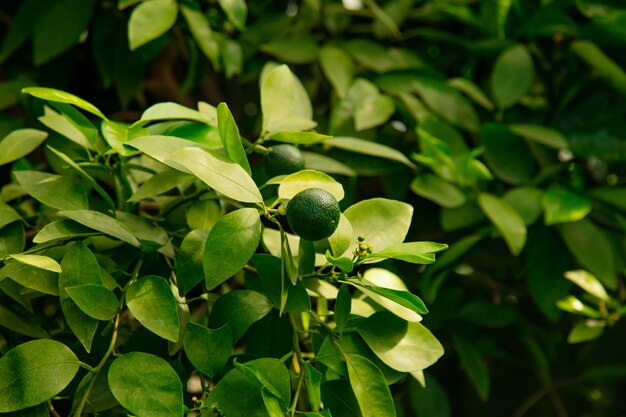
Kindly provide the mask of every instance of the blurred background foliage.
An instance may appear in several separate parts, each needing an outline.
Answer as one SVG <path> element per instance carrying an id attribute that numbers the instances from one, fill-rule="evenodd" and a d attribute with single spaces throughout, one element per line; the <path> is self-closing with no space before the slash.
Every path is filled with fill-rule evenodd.
<path id="1" fill-rule="evenodd" d="M 26 0 L 0 3 L 0 135 L 35 122 L 41 110 L 19 91 L 33 85 L 59 88 L 85 98 L 118 121 L 136 120 L 147 106 L 165 100 L 193 106 L 200 100 L 215 104 L 226 100 L 246 137 L 260 130 L 259 79 L 266 62 L 286 63 L 297 74 L 312 99 L 318 131 L 340 137 L 351 137 L 392 146 L 416 164 L 398 163 L 397 155 L 382 155 L 376 146 L 351 148 L 349 140 L 316 145 L 332 162 L 347 192 L 345 204 L 380 195 L 407 201 L 416 208 L 409 240 L 431 240 L 452 245 L 436 264 L 423 268 L 389 264 L 428 305 L 431 312 L 423 321 L 445 345 L 446 355 L 428 371 L 426 389 L 412 379 L 393 387 L 399 415 L 423 417 L 470 416 L 593 416 L 626 414 L 622 396 L 625 385 L 623 308 L 626 241 L 626 137 L 626 7 L 621 0 L 421 0 L 305 0 L 301 1 L 243 0 Z M 608 295 L 590 290 L 589 282 L 606 289 Z M 10 172 L 3 168 L 0 177 L 7 184 Z"/>

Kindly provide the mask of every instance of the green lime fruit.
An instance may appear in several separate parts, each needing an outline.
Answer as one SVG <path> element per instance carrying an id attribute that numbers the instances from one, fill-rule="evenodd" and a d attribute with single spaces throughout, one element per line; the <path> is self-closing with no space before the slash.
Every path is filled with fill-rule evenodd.
<path id="1" fill-rule="evenodd" d="M 279 144 L 271 147 L 269 152 L 264 159 L 264 168 L 267 175 L 270 178 L 280 175 L 292 174 L 305 168 L 305 163 L 304 158 L 301 152 L 296 146 L 288 144 Z"/>
<path id="2" fill-rule="evenodd" d="M 340 218 L 340 208 L 338 203 L 334 196 L 325 190 L 315 188 L 311 188 L 298 193 L 288 202 L 286 212 L 287 220 L 293 232 L 305 240 L 314 241 L 325 239 L 332 235 L 338 225 Z"/>

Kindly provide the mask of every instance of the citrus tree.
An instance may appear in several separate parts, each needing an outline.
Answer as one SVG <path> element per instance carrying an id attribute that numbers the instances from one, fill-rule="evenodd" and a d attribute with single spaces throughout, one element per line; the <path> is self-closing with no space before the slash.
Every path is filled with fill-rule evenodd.
<path id="1" fill-rule="evenodd" d="M 342 185 L 343 199 L 326 186 L 311 186 L 332 194 L 340 207 L 339 231 L 351 207 L 380 197 L 409 204 L 414 214 L 404 240 L 444 242 L 450 246 L 435 264 L 417 267 L 397 258 L 370 265 L 380 247 L 366 235 L 354 234 L 349 251 L 338 255 L 332 246 L 314 245 L 317 256 L 344 272 L 335 259 L 354 257 L 354 248 L 368 258 L 351 273 L 390 270 L 398 286 L 422 297 L 430 311 L 422 321 L 445 346 L 445 355 L 424 374 L 425 387 L 414 377 L 401 378 L 390 387 L 398 415 L 427 416 L 620 414 L 625 372 L 623 367 L 624 243 L 626 234 L 624 113 L 626 89 L 623 1 L 611 0 L 540 1 L 392 0 L 305 0 L 301 1 L 183 0 L 27 0 L 0 3 L 0 142 L 21 143 L 23 136 L 9 136 L 15 129 L 36 129 L 50 133 L 45 145 L 24 158 L 3 165 L 0 200 L 13 207 L 22 202 L 15 170 L 63 173 L 48 145 L 77 161 L 115 203 L 89 208 L 112 216 L 126 186 L 108 171 L 85 165 L 85 155 L 65 150 L 54 142 L 78 137 L 75 129 L 59 119 L 71 110 L 22 95 L 22 88 L 37 85 L 61 89 L 83 97 L 130 132 L 99 125 L 100 115 L 83 113 L 95 127 L 85 136 L 105 141 L 89 153 L 95 155 L 108 145 L 126 159 L 146 151 L 121 144 L 142 136 L 170 136 L 193 141 L 209 141 L 209 149 L 219 149 L 218 132 L 189 115 L 177 123 L 197 122 L 198 126 L 160 125 L 165 119 L 137 123 L 148 111 L 172 117 L 173 101 L 206 114 L 205 104 L 227 102 L 239 129 L 251 174 L 269 212 L 253 203 L 215 206 L 209 193 L 195 197 L 184 181 L 194 174 L 166 164 L 180 179 L 158 199 L 181 193 L 190 198 L 159 218 L 162 201 L 130 200 L 123 209 L 148 218 L 170 234 L 174 215 L 187 217 L 256 207 L 265 228 L 257 253 L 282 254 L 280 227 L 288 233 L 322 232 L 313 222 L 289 222 L 289 201 L 298 193 L 280 194 L 282 183 L 272 178 L 308 170 L 323 172 Z M 0 283 L 1 300 L 14 315 L 33 309 L 38 320 L 46 321 L 45 309 L 34 310 L 40 297 L 18 303 L 12 297 L 29 293 L 9 278 Z M 287 64 L 300 81 L 293 95 L 289 82 L 276 87 L 277 95 L 261 94 L 262 86 L 278 64 Z M 26 219 L 26 248 L 35 232 L 31 211 L 16 211 Z M 175 253 L 194 249 L 184 236 L 171 235 Z M 240 350 L 270 331 L 257 330 L 235 346 Z M 130 190 L 147 178 L 132 164 Z M 227 157 L 246 169 L 243 160 L 225 146 Z M 191 229 L 213 230 L 210 223 L 186 225 Z M 19 342 L 9 338 L 0 350 L 3 354 Z M 268 116 L 266 110 L 279 102 L 285 106 Z M 302 112 L 302 90 L 312 100 Z M 0 236 L 18 225 L 10 222 L 0 229 Z M 198 287 L 183 295 L 189 299 L 199 296 Z M 300 253 L 299 242 L 289 241 L 291 251 Z M 315 352 L 316 333 L 298 333 L 312 340 Z M 105 199 L 90 185 L 91 198 Z M 195 243 L 206 241 L 207 234 L 195 236 Z M 284 200 L 275 204 L 267 199 L 275 195 Z M 263 271 L 252 259 L 245 265 Z M 109 346 L 109 337 L 93 346 Z M 360 415 L 354 406 L 346 415 Z M 229 290 L 218 286 L 212 293 Z"/>
<path id="2" fill-rule="evenodd" d="M 298 79 L 284 65 L 268 68 L 261 85 L 263 132 L 254 142 L 243 139 L 225 102 L 215 107 L 201 101 L 195 110 L 171 102 L 152 105 L 132 125 L 108 118 L 92 104 L 64 91 L 38 87 L 26 88 L 47 130 L 27 128 L 13 131 L 0 142 L 1 164 L 11 164 L 11 182 L 2 189 L 10 193 L 1 206 L 2 244 L 0 285 L 8 298 L 0 310 L 3 346 L 9 348 L 0 359 L 0 412 L 18 416 L 70 414 L 74 416 L 91 415 L 181 416 L 193 409 L 207 416 L 353 415 L 396 416 L 389 385 L 408 376 L 424 383 L 423 371 L 443 355 L 443 347 L 420 321 L 429 310 L 395 273 L 376 264 L 390 258 L 414 264 L 430 264 L 447 245 L 429 242 L 405 242 L 414 210 L 409 204 L 385 198 L 366 199 L 340 209 L 344 187 L 325 171 L 335 172 L 322 155 L 300 151 L 331 138 L 313 131 L 310 102 Z M 392 149 L 382 148 L 405 163 L 411 164 Z M 250 157 L 258 154 L 265 161 L 249 164 Z"/>

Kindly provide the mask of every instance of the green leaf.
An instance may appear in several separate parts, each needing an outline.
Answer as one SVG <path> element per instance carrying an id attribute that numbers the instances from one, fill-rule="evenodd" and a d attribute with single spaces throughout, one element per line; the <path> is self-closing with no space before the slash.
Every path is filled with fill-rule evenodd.
<path id="1" fill-rule="evenodd" d="M 42 403 L 42 404 L 17 411 L 10 413 L 2 413 L 3 417 L 49 417 L 48 407 L 46 403 Z"/>
<path id="2" fill-rule="evenodd" d="M 365 67 L 373 70 L 378 73 L 383 73 L 388 71 L 393 68 L 393 64 L 389 58 L 388 50 L 382 44 L 366 39 L 353 39 L 346 43 L 345 44 L 346 48 L 356 61 Z"/>
<path id="3" fill-rule="evenodd" d="M 208 232 L 204 230 L 191 230 L 184 238 L 181 244 L 179 252 L 176 261 L 176 272 L 178 288 L 181 295 L 185 295 L 196 285 L 205 279 L 203 261 L 204 257 L 205 245 L 208 236 Z"/>
<path id="4" fill-rule="evenodd" d="M 61 273 L 62 271 L 61 267 L 58 262 L 51 258 L 46 256 L 41 255 L 23 254 L 12 254 L 10 257 L 21 263 L 35 267 L 40 269 L 47 270 L 52 272 Z"/>
<path id="5" fill-rule="evenodd" d="M 435 258 L 434 253 L 442 251 L 448 248 L 448 245 L 431 242 L 409 242 L 407 243 L 401 243 L 388 247 L 383 250 L 374 252 L 371 256 L 373 258 L 381 258 L 385 259 L 389 258 L 402 260 L 408 262 L 419 264 L 430 264 L 434 262 Z"/>
<path id="6" fill-rule="evenodd" d="M 0 256 L 4 257 L 9 255 L 12 253 L 18 253 L 24 250 L 25 244 L 25 238 L 24 227 L 22 223 L 14 222 L 0 229 Z"/>
<path id="7" fill-rule="evenodd" d="M 228 19 L 238 30 L 243 31 L 245 30 L 247 13 L 247 5 L 245 0 L 218 0 L 221 7 L 224 11 Z"/>
<path id="8" fill-rule="evenodd" d="M 541 202 L 544 194 L 542 190 L 532 187 L 517 187 L 509 191 L 501 198 L 519 213 L 527 226 L 533 224 L 539 217 L 542 211 Z"/>
<path id="9" fill-rule="evenodd" d="M 557 302 L 557 307 L 564 311 L 574 314 L 580 315 L 596 319 L 600 319 L 603 317 L 598 311 L 579 300 L 578 298 L 572 295 L 570 295 L 562 299 Z"/>
<path id="10" fill-rule="evenodd" d="M 25 0 L 20 3 L 20 6 L 12 17 L 11 24 L 7 27 L 0 51 L 0 62 L 2 62 L 22 46 L 29 38 L 37 21 L 32 17 L 37 15 L 41 8 L 41 4 L 39 0 Z"/>
<path id="11" fill-rule="evenodd" d="M 452 87 L 448 86 L 445 82 L 431 78 L 421 77 L 415 77 L 411 85 L 412 89 L 417 93 L 432 110 L 446 120 L 458 126 L 471 132 L 476 132 L 480 126 L 478 117 L 474 109 L 466 99 Z"/>
<path id="12" fill-rule="evenodd" d="M 599 73 L 600 76 L 605 79 L 622 94 L 626 95 L 626 72 L 613 60 L 604 53 L 597 45 L 590 41 L 584 40 L 574 40 L 570 47 L 573 52 L 586 63 Z"/>
<path id="13" fill-rule="evenodd" d="M 489 398 L 490 384 L 490 379 L 487 368 L 482 357 L 473 344 L 461 337 L 453 333 L 453 339 L 459 355 L 461 364 L 467 375 L 474 386 L 481 400 L 485 402 Z"/>
<path id="14" fill-rule="evenodd" d="M 286 177 L 281 183 L 278 190 L 278 194 L 279 198 L 289 200 L 300 192 L 310 188 L 316 188 L 325 190 L 334 196 L 337 201 L 341 201 L 344 197 L 344 193 L 343 186 L 332 177 L 321 172 L 307 169 L 292 174 Z"/>
<path id="15" fill-rule="evenodd" d="M 439 382 L 431 374 L 425 374 L 425 386 L 421 386 L 416 380 L 412 380 L 409 384 L 410 388 L 410 401 L 416 417 L 428 417 L 436 415 L 439 417 L 451 417 L 450 405 L 450 401 L 446 392 Z"/>
<path id="16" fill-rule="evenodd" d="M 220 135 L 226 154 L 229 158 L 240 165 L 251 176 L 251 172 L 249 162 L 241 141 L 238 128 L 234 119 L 226 103 L 220 103 L 217 108 L 218 124 Z"/>
<path id="17" fill-rule="evenodd" d="M 49 146 L 47 148 L 51 151 L 65 163 L 83 178 L 104 200 L 108 204 L 111 209 L 115 209 L 115 204 L 105 190 L 85 171 L 75 162 L 69 157 L 65 154 Z"/>
<path id="18" fill-rule="evenodd" d="M 60 210 L 85 210 L 89 208 L 87 193 L 83 186 L 80 183 L 69 178 L 43 172 L 33 171 L 16 171 L 15 176 L 17 181 L 24 190 L 31 196 L 44 204 Z"/>
<path id="19" fill-rule="evenodd" d="M 591 200 L 566 189 L 551 187 L 544 193 L 542 204 L 545 216 L 545 225 L 552 225 L 560 223 L 576 222 L 583 219 L 591 212 L 592 206 Z"/>
<path id="20" fill-rule="evenodd" d="M 158 276 L 150 275 L 142 277 L 137 281 L 130 285 L 126 294 L 126 303 L 133 316 L 144 326 L 149 330 L 161 337 L 173 342 L 177 342 L 179 337 L 179 331 L 180 321 L 176 305 L 176 301 L 170 287 L 165 279 Z"/>
<path id="21" fill-rule="evenodd" d="M 54 240 L 62 240 L 71 239 L 77 237 L 84 237 L 97 235 L 101 233 L 85 227 L 69 219 L 62 219 L 64 220 L 59 220 L 49 223 L 38 232 L 33 239 L 33 243 L 43 243 Z"/>
<path id="22" fill-rule="evenodd" d="M 262 391 L 264 385 L 255 375 L 261 375 L 264 381 L 275 388 L 282 398 L 290 397 L 289 373 L 284 364 L 277 359 L 269 358 L 261 358 L 244 363 L 249 369 L 232 369 L 222 378 L 211 392 L 206 401 L 210 403 L 217 402 L 225 416 L 265 417 L 269 417 L 263 400 Z M 252 373 L 249 368 L 254 368 Z"/>
<path id="23" fill-rule="evenodd" d="M 286 143 L 305 145 L 310 145 L 322 142 L 326 140 L 331 138 L 332 136 L 323 135 L 315 132 L 301 132 L 285 131 L 281 131 L 273 134 L 269 137 L 274 141 Z"/>
<path id="24" fill-rule="evenodd" d="M 263 117 L 263 129 L 270 133 L 282 131 L 302 131 L 314 128 L 317 124 L 312 121 L 312 107 L 309 97 L 300 82 L 293 74 L 286 65 L 280 65 L 261 75 L 261 106 Z"/>
<path id="25" fill-rule="evenodd" d="M 9 224 L 17 221 L 21 220 L 21 216 L 14 209 L 8 205 L 0 201 L 0 229 Z"/>
<path id="26" fill-rule="evenodd" d="M 490 168 L 496 176 L 503 181 L 514 185 L 531 182 L 536 172 L 535 166 L 532 155 L 526 143 L 518 136 L 510 132 L 507 127 L 503 125 L 490 123 L 483 125 L 480 131 L 480 140 L 485 149 L 485 158 Z"/>
<path id="27" fill-rule="evenodd" d="M 94 319 L 83 312 L 71 299 L 65 288 L 81 285 L 103 285 L 100 269 L 95 257 L 88 247 L 81 242 L 73 245 L 66 253 L 61 263 L 63 271 L 59 276 L 59 291 L 61 307 L 66 320 L 70 328 L 85 348 L 86 352 L 90 352 L 92 340 L 95 334 L 98 324 L 98 320 Z"/>
<path id="28" fill-rule="evenodd" d="M 333 254 L 338 257 L 346 253 L 355 242 L 354 239 L 354 233 L 350 222 L 344 214 L 342 213 L 336 230 L 328 239 Z"/>
<path id="29" fill-rule="evenodd" d="M 210 378 L 213 378 L 224 366 L 227 362 L 233 347 L 232 333 L 228 323 L 217 329 L 209 329 L 203 326 L 193 323 L 188 323 L 185 329 L 183 340 L 185 353 L 192 365 Z"/>
<path id="30" fill-rule="evenodd" d="M 485 214 L 496 227 L 503 237 L 512 254 L 516 256 L 522 251 L 526 242 L 527 231 L 523 220 L 519 214 L 508 204 L 498 197 L 485 193 L 481 193 L 478 198 L 479 205 Z"/>
<path id="31" fill-rule="evenodd" d="M 379 126 L 388 121 L 391 116 L 395 113 L 395 102 L 391 97 L 380 94 L 374 94 L 366 97 L 362 100 L 359 101 L 354 112 L 354 116 L 355 130 L 360 131 L 365 130 Z"/>
<path id="32" fill-rule="evenodd" d="M 19 284 L 27 288 L 30 288 L 43 293 L 57 296 L 59 295 L 58 284 L 58 273 L 22 264 L 17 262 L 7 262 L 6 266 L 0 270 L 0 277 L 4 274 Z"/>
<path id="33" fill-rule="evenodd" d="M 284 417 L 285 413 L 282 411 L 286 408 L 282 402 L 282 405 L 279 398 L 272 394 L 270 390 L 263 386 L 262 391 L 262 397 L 265 408 L 268 413 L 269 417 Z"/>
<path id="34" fill-rule="evenodd" d="M 321 392 L 323 404 L 327 410 L 332 410 L 333 416 L 338 417 L 361 417 L 359 406 L 349 382 L 347 379 L 335 379 L 337 380 L 326 381 L 321 384 Z M 315 415 L 312 417 L 320 417 Z"/>
<path id="35" fill-rule="evenodd" d="M 217 116 L 213 117 L 206 114 L 206 113 L 194 110 L 174 102 L 162 102 L 153 105 L 144 111 L 139 121 L 135 122 L 132 126 L 149 123 L 150 122 L 162 120 L 188 120 L 212 126 L 217 126 Z"/>
<path id="36" fill-rule="evenodd" d="M 604 321 L 596 320 L 586 320 L 576 323 L 568 335 L 567 341 L 572 344 L 584 342 L 588 341 L 593 340 L 600 337 L 604 331 L 605 325 L 606 325 Z"/>
<path id="37" fill-rule="evenodd" d="M 280 276 L 282 266 L 280 258 L 266 254 L 256 254 L 253 258 L 253 263 L 256 268 L 263 293 L 266 295 L 276 308 L 280 309 L 282 304 L 283 310 L 290 313 L 308 312 L 311 308 L 311 304 L 309 296 L 302 282 L 298 281 L 292 284 L 286 283 L 281 283 Z"/>
<path id="38" fill-rule="evenodd" d="M 507 108 L 518 102 L 521 97 L 530 89 L 534 80 L 534 68 L 532 58 L 529 51 L 524 45 L 518 44 L 507 49 L 499 56 L 495 63 L 491 77 L 491 84 L 494 100 L 499 108 Z"/>
<path id="39" fill-rule="evenodd" d="M 617 285 L 617 272 L 615 262 L 615 255 L 611 241 L 608 235 L 600 228 L 590 221 L 585 219 L 577 222 L 563 224 L 558 227 L 565 243 L 580 265 L 581 265 L 599 279 L 608 288 L 612 290 L 616 289 Z"/>
<path id="40" fill-rule="evenodd" d="M 370 156 L 387 159 L 401 163 L 411 168 L 415 168 L 415 165 L 403 154 L 397 150 L 382 144 L 362 139 L 347 137 L 335 137 L 325 141 L 324 144 L 328 146 Z"/>
<path id="41" fill-rule="evenodd" d="M 419 314 L 425 314 L 429 312 L 422 300 L 417 296 L 407 291 L 405 291 L 365 284 L 357 281 L 350 281 L 349 283 L 369 296 L 373 294 L 386 298 L 392 302 Z M 390 309 L 391 311 L 395 313 L 395 309 Z"/>
<path id="42" fill-rule="evenodd" d="M 133 51 L 164 34 L 175 24 L 178 12 L 178 3 L 174 0 L 151 0 L 142 3 L 133 9 L 128 24 L 128 37 L 130 50 Z"/>
<path id="43" fill-rule="evenodd" d="M 459 77 L 457 78 L 452 78 L 447 81 L 447 84 L 459 91 L 463 93 L 470 98 L 476 103 L 484 108 L 489 111 L 493 111 L 494 107 L 493 103 L 475 83 L 468 79 Z"/>
<path id="44" fill-rule="evenodd" d="M 108 373 L 108 381 L 112 393 L 122 406 L 138 417 L 181 417 L 183 413 L 183 389 L 179 378 L 175 371 L 165 360 L 150 354 L 139 352 L 131 352 L 120 356 L 111 364 Z"/>
<path id="45" fill-rule="evenodd" d="M 565 136 L 560 132 L 554 129 L 539 125 L 527 124 L 513 124 L 508 126 L 510 131 L 523 138 L 529 140 L 542 144 L 555 149 L 569 149 L 569 144 Z"/>
<path id="46" fill-rule="evenodd" d="M 67 50 L 78 42 L 82 34 L 88 27 L 94 8 L 97 3 L 95 0 L 60 0 L 49 4 L 52 7 L 47 8 L 44 13 L 40 13 L 37 17 L 33 32 L 33 41 L 34 59 L 35 65 L 40 65 L 59 55 Z M 64 22 L 63 30 L 59 30 L 58 22 Z"/>
<path id="47" fill-rule="evenodd" d="M 318 55 L 318 47 L 314 38 L 307 35 L 297 35 L 285 37 L 276 37 L 269 42 L 261 45 L 260 48 L 261 51 L 278 58 L 279 61 L 292 64 L 305 64 L 310 63 L 316 60 Z"/>
<path id="48" fill-rule="evenodd" d="M 385 364 L 398 371 L 407 372 L 422 370 L 434 364 L 444 353 L 443 347 L 427 328 L 419 323 L 405 321 L 388 312 L 382 311 L 372 315 L 359 324 L 357 331 L 373 351 Z"/>
<path id="49" fill-rule="evenodd" d="M 275 359 L 269 359 L 272 361 L 276 361 L 276 370 L 280 370 L 280 375 L 278 379 L 281 383 L 282 386 L 274 386 L 271 380 L 267 379 L 263 374 L 261 370 L 257 368 L 255 364 L 250 362 L 243 364 L 239 363 L 235 358 L 233 364 L 236 369 L 245 374 L 249 374 L 258 380 L 263 386 L 266 389 L 273 395 L 279 399 L 285 404 L 290 395 L 290 391 L 288 382 L 289 380 L 289 373 L 285 366 L 279 361 Z"/>
<path id="50" fill-rule="evenodd" d="M 323 376 L 321 373 L 308 362 L 307 362 L 305 366 L 306 370 L 305 375 L 309 402 L 312 410 L 319 410 L 321 406 L 321 384 Z"/>
<path id="51" fill-rule="evenodd" d="M 33 338 L 43 339 L 50 338 L 49 334 L 42 328 L 31 320 L 23 318 L 23 316 L 18 315 L 4 306 L 0 305 L 0 326 L 20 334 Z M 2 366 L 2 362 L 0 359 L 0 369 Z M 2 381 L 0 379 L 0 386 L 2 385 Z"/>
<path id="52" fill-rule="evenodd" d="M 178 149 L 166 159 L 166 163 L 175 163 L 174 169 L 181 166 L 193 174 L 209 186 L 228 197 L 237 201 L 253 203 L 262 201 L 263 199 L 256 185 L 253 180 L 243 168 L 226 157 L 216 152 L 208 151 L 193 147 Z"/>
<path id="53" fill-rule="evenodd" d="M 375 252 L 396 244 L 402 243 L 408 232 L 412 217 L 413 211 L 413 207 L 408 204 L 402 202 L 380 198 L 375 198 L 361 201 L 351 206 L 345 210 L 344 214 L 351 224 L 353 232 L 353 243 L 360 236 L 365 237 L 365 242 L 371 244 Z M 345 256 L 351 256 L 348 252 Z"/>
<path id="54" fill-rule="evenodd" d="M 0 412 L 4 413 L 20 410 L 40 404 L 55 396 L 68 386 L 78 371 L 79 367 L 79 360 L 69 348 L 62 343 L 52 340 L 40 339 L 21 344 L 10 350 L 0 358 Z"/>
<path id="55" fill-rule="evenodd" d="M 20 129 L 12 132 L 3 138 L 0 142 L 0 165 L 3 165 L 21 158 L 27 155 L 42 144 L 44 140 L 48 137 L 48 133 L 46 132 L 34 129 Z"/>
<path id="56" fill-rule="evenodd" d="M 257 249 L 261 235 L 261 222 L 257 210 L 253 208 L 243 208 L 232 212 L 220 218 L 211 230 L 206 241 L 204 251 L 204 271 L 207 289 L 211 290 L 221 284 L 244 267 Z"/>
<path id="57" fill-rule="evenodd" d="M 64 288 L 69 296 L 84 313 L 98 320 L 103 320 L 107 321 L 112 319 L 118 313 L 119 305 L 117 298 L 113 292 L 105 287 L 100 285 L 86 284 L 88 285 L 82 285 Z"/>
<path id="58" fill-rule="evenodd" d="M 201 10 L 196 10 L 181 4 L 180 6 L 180 10 L 186 21 L 193 37 L 201 50 L 206 57 L 211 60 L 212 65 L 216 70 L 221 67 L 219 59 L 220 47 L 215 35 L 213 34 L 208 20 Z"/>
<path id="59" fill-rule="evenodd" d="M 140 241 L 141 249 L 147 253 L 159 252 L 171 258 L 175 257 L 173 245 L 170 242 L 171 238 L 166 231 L 147 218 L 121 211 L 117 211 L 116 215 L 119 221 L 128 228 L 129 231 Z"/>
<path id="60" fill-rule="evenodd" d="M 421 197 L 428 199 L 443 207 L 450 208 L 461 207 L 466 201 L 466 196 L 457 186 L 449 182 L 434 174 L 426 173 L 416 176 L 410 185 L 411 190 Z"/>
<path id="61" fill-rule="evenodd" d="M 395 417 L 396 413 L 392 397 L 383 374 L 373 363 L 363 356 L 348 354 L 345 356 L 348 372 L 349 379 L 363 417 Z"/>
<path id="62" fill-rule="evenodd" d="M 341 332 L 345 327 L 348 321 L 350 315 L 352 300 L 350 293 L 346 285 L 342 285 L 338 293 L 335 305 L 333 317 L 336 324 L 337 329 Z"/>
<path id="63" fill-rule="evenodd" d="M 609 302 L 609 297 L 606 291 L 603 286 L 597 278 L 588 272 L 584 270 L 571 270 L 573 271 L 568 271 L 564 274 L 567 279 L 571 281 L 590 294 L 597 298 L 606 302 Z"/>
<path id="64" fill-rule="evenodd" d="M 327 262 L 337 267 L 341 270 L 347 273 L 353 272 L 354 265 L 352 259 L 345 257 L 336 257 L 336 258 L 332 256 L 329 250 L 327 250 L 325 255 Z"/>
<path id="65" fill-rule="evenodd" d="M 168 191 L 176 187 L 188 179 L 193 178 L 192 176 L 186 173 L 174 170 L 167 170 L 156 174 L 151 177 L 138 188 L 128 200 L 130 202 L 137 202 L 147 198 L 151 198 Z"/>
<path id="66" fill-rule="evenodd" d="M 99 117 L 104 120 L 107 120 L 103 113 L 92 104 L 72 94 L 60 90 L 42 87 L 29 87 L 22 90 L 22 94 L 29 94 L 33 96 L 47 101 L 70 104 Z"/>
<path id="67" fill-rule="evenodd" d="M 70 211 L 60 211 L 59 215 L 66 217 L 92 229 L 99 231 L 105 234 L 116 238 L 133 246 L 137 247 L 141 246 L 138 240 L 125 225 L 118 220 L 99 212 L 88 210 L 72 210 Z"/>
<path id="68" fill-rule="evenodd" d="M 344 98 L 353 80 L 355 71 L 354 67 L 354 63 L 348 54 L 341 49 L 330 45 L 326 45 L 319 51 L 319 59 L 322 70 L 324 74 L 334 88 L 340 98 Z"/>
<path id="69" fill-rule="evenodd" d="M 247 290 L 235 290 L 221 296 L 215 303 L 211 312 L 209 323 L 209 327 L 217 328 L 229 323 L 233 336 L 233 341 L 236 343 L 245 333 L 251 325 L 268 314 L 272 307 L 270 301 L 264 296 L 258 292 Z"/>

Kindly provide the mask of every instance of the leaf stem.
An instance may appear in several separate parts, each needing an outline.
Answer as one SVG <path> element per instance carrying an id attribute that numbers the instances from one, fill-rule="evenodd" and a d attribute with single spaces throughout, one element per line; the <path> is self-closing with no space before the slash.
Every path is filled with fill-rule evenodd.
<path id="1" fill-rule="evenodd" d="M 305 367 L 306 363 L 302 355 L 300 347 L 300 342 L 298 334 L 299 333 L 299 329 L 293 317 L 293 315 L 289 314 L 288 317 L 294 331 L 293 334 L 293 343 L 295 352 L 300 368 L 298 383 L 291 406 L 289 410 L 291 417 L 295 416 L 297 406 L 300 394 L 304 380 Z"/>

